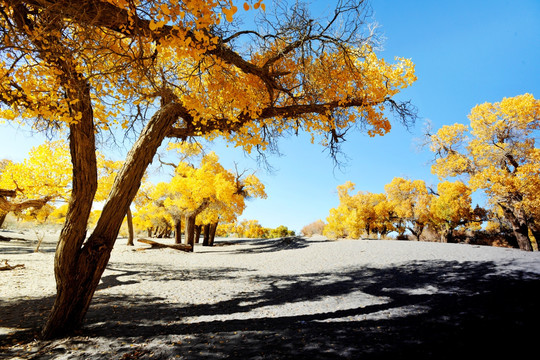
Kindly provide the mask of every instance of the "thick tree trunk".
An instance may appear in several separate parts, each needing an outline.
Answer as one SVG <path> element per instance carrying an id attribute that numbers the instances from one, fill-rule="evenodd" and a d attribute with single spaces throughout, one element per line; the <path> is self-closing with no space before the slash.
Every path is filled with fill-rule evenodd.
<path id="1" fill-rule="evenodd" d="M 175 235 L 175 244 L 182 244 L 181 235 L 181 218 L 180 216 L 177 218 L 175 218 L 175 227 L 174 231 Z"/>
<path id="2" fill-rule="evenodd" d="M 504 205 L 499 204 L 503 210 L 505 216 L 511 224 L 513 231 L 515 237 L 519 247 L 519 249 L 526 251 L 533 251 L 532 245 L 528 235 L 528 229 L 524 214 L 520 211 L 512 208 L 510 206 Z"/>
<path id="3" fill-rule="evenodd" d="M 218 222 L 214 222 L 216 223 L 211 224 L 210 229 L 209 246 L 213 246 L 214 244 L 215 237 L 218 225 Z"/>
<path id="4" fill-rule="evenodd" d="M 126 214 L 128 229 L 128 240 L 127 245 L 130 246 L 134 246 L 134 237 L 133 218 L 132 213 L 130 208 L 128 206 L 127 214 Z"/>
<path id="5" fill-rule="evenodd" d="M 116 178 L 113 187 L 92 235 L 82 246 L 86 236 L 86 226 L 97 184 L 97 174 L 95 160 L 94 127 L 83 120 L 72 126 L 70 137 L 74 177 L 72 196 L 65 225 L 62 231 L 57 249 L 55 263 L 55 271 L 57 282 L 57 296 L 50 315 L 42 333 L 44 338 L 51 338 L 70 333 L 81 325 L 103 272 L 107 264 L 123 220 L 133 199 L 138 191 L 142 178 L 157 149 L 177 118 L 174 104 L 170 103 L 161 108 L 151 119 L 134 145 Z M 80 130 L 85 125 L 89 127 Z"/>
<path id="6" fill-rule="evenodd" d="M 190 214 L 191 215 L 186 215 L 185 222 L 185 244 L 191 246 L 193 251 L 195 243 L 195 225 L 196 215 Z"/>
<path id="7" fill-rule="evenodd" d="M 201 225 L 195 225 L 195 232 L 194 239 L 195 243 L 199 243 L 200 239 L 200 238 L 202 227 Z"/>
<path id="8" fill-rule="evenodd" d="M 452 237 L 453 233 L 452 229 L 445 228 L 441 230 L 440 239 L 441 242 L 444 243 L 448 243 L 452 242 Z"/>
<path id="9" fill-rule="evenodd" d="M 5 221 L 7 214 L 7 212 L 1 211 L 0 212 L 0 227 L 1 229 Z"/>
<path id="10" fill-rule="evenodd" d="M 51 338 L 67 334 L 79 327 L 87 310 L 94 291 L 101 274 L 96 278 L 95 269 L 108 260 L 109 253 L 101 252 L 99 248 L 83 246 L 86 236 L 86 228 L 97 186 L 97 169 L 95 149 L 93 114 L 89 84 L 79 84 L 79 91 L 75 93 L 73 98 L 80 100 L 73 105 L 72 112 L 79 112 L 82 116 L 79 122 L 71 124 L 69 139 L 71 158 L 73 169 L 72 192 L 64 225 L 60 235 L 56 250 L 54 267 L 56 280 L 57 294 L 53 307 L 42 333 L 44 338 Z"/>
<path id="11" fill-rule="evenodd" d="M 203 227 L 203 241 L 202 245 L 205 246 L 210 246 L 210 224 L 205 224 Z"/>

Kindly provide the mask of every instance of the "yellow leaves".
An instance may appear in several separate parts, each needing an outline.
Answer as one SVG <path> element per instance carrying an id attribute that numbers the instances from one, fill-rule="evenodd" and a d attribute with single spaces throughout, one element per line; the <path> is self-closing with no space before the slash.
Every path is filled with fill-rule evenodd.
<path id="1" fill-rule="evenodd" d="M 471 139 L 467 139 L 464 135 L 467 129 L 465 125 L 457 124 L 450 127 L 444 127 L 432 137 L 431 149 L 437 153 L 437 159 L 431 170 L 441 177 L 450 176 L 465 175 L 469 177 L 469 186 L 473 191 L 482 190 L 486 193 L 491 204 L 526 212 L 532 219 L 538 216 L 540 185 L 540 152 L 535 144 L 535 132 L 540 128 L 540 100 L 535 100 L 531 94 L 525 94 L 493 103 L 486 103 L 475 106 L 469 115 Z M 447 198 L 447 204 L 453 203 Z M 446 211 L 452 211 L 451 206 Z M 463 193 L 468 194 L 462 189 Z"/>
<path id="2" fill-rule="evenodd" d="M 261 1 L 263 0 L 258 0 L 253 4 L 253 8 L 257 10 L 257 9 L 261 8 L 264 12 L 265 10 L 265 4 Z M 250 9 L 251 7 L 249 3 L 248 2 L 244 2 L 243 6 L 245 11 L 251 10 Z"/>
<path id="3" fill-rule="evenodd" d="M 163 27 L 166 23 L 166 21 L 161 21 L 155 22 L 153 19 L 149 24 L 149 29 L 152 31 L 158 30 Z"/>
<path id="4" fill-rule="evenodd" d="M 166 15 L 170 15 L 171 13 L 171 12 L 169 8 L 166 4 L 162 4 L 160 7 L 161 11 Z"/>
<path id="5" fill-rule="evenodd" d="M 20 163 L 9 163 L 2 171 L 0 175 L 0 188 L 11 189 L 17 189 L 19 193 L 18 197 L 26 199 L 36 199 L 48 196 L 54 199 L 59 198 L 67 199 L 70 193 L 71 175 L 71 166 L 69 150 L 67 144 L 63 141 L 56 141 L 54 142 L 47 142 L 31 149 L 26 159 Z"/>
<path id="6" fill-rule="evenodd" d="M 453 182 L 445 181 L 438 184 L 437 189 L 438 196 L 434 197 L 431 201 L 430 208 L 430 221 L 436 226 L 454 228 L 460 224 L 463 220 L 470 219 L 472 215 L 471 200 L 471 189 L 466 186 L 463 182 L 459 181 Z"/>
<path id="7" fill-rule="evenodd" d="M 262 198 L 266 197 L 264 186 L 254 174 L 242 178 L 223 168 L 216 153 L 211 152 L 202 158 L 198 168 L 186 162 L 180 162 L 176 169 L 175 175 L 169 183 L 160 183 L 150 196 L 154 199 L 160 199 L 171 214 L 183 214 L 196 213 L 207 222 L 215 222 L 219 219 L 227 221 L 232 221 L 244 211 L 246 196 Z M 194 144 L 186 144 L 174 145 L 186 154 L 194 150 L 201 151 Z"/>
<path id="8" fill-rule="evenodd" d="M 222 10 L 225 15 L 226 19 L 228 22 L 232 22 L 233 20 L 233 15 L 237 12 L 238 8 L 237 7 L 233 5 L 232 0 L 230 0 L 230 8 L 223 8 L 223 10 Z"/>

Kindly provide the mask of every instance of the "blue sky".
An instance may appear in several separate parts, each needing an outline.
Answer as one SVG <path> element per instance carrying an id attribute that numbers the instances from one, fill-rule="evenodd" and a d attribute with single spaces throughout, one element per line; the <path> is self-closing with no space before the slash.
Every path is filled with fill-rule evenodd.
<path id="1" fill-rule="evenodd" d="M 436 130 L 445 124 L 468 123 L 467 115 L 474 105 L 485 102 L 494 102 L 524 93 L 532 93 L 536 98 L 540 98 L 540 0 L 450 1 L 372 0 L 373 20 L 379 24 L 379 33 L 386 37 L 379 55 L 391 62 L 395 56 L 410 58 L 415 63 L 418 81 L 400 95 L 399 99 L 410 100 L 418 108 L 419 118 L 414 128 L 408 131 L 396 122 L 389 134 L 383 137 L 371 138 L 361 133 L 351 133 L 342 149 L 348 157 L 347 165 L 339 170 L 320 145 L 310 143 L 307 135 L 280 140 L 281 157 L 271 156 L 267 159 L 275 169 L 271 174 L 259 168 L 256 162 L 245 157 L 242 152 L 220 145 L 215 148 L 226 168 L 233 168 L 234 161 L 239 164 L 239 168 L 252 169 L 265 184 L 268 198 L 263 200 L 251 200 L 241 218 L 256 219 L 265 227 L 287 226 L 297 231 L 309 223 L 327 217 L 329 210 L 338 204 L 336 187 L 349 180 L 355 183 L 357 191 L 384 192 L 384 186 L 397 176 L 425 180 L 428 185 L 436 185 L 437 179 L 430 172 L 431 155 L 427 149 L 418 149 L 417 139 L 421 137 L 424 120 L 430 120 Z M 31 147 L 40 144 L 44 139 L 6 125 L 0 125 L 0 157 L 21 161 Z M 311 2 L 314 16 L 326 10 L 333 1 L 316 0 Z M 273 1 L 265 1 L 268 10 Z M 164 175 L 153 174 L 156 180 Z"/>

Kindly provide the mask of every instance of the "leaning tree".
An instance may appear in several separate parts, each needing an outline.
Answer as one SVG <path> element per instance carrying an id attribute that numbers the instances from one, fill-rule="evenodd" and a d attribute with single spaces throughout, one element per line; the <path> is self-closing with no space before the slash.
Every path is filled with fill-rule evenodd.
<path id="1" fill-rule="evenodd" d="M 273 150 L 281 136 L 307 131 L 335 155 L 348 130 L 358 127 L 372 136 L 386 134 L 391 128 L 384 109 L 394 110 L 404 123 L 415 117 L 409 105 L 395 100 L 395 94 L 415 81 L 414 66 L 409 60 L 399 59 L 392 65 L 378 58 L 373 49 L 373 38 L 365 21 L 368 9 L 362 0 L 342 0 L 326 19 L 312 18 L 306 6 L 296 2 L 291 8 L 279 1 L 262 11 L 254 32 L 234 22 L 236 8 L 230 0 L 141 1 L 112 0 L 0 0 L 0 30 L 2 35 L 0 88 L 1 116 L 9 120 L 30 122 L 36 130 L 68 132 L 73 170 L 73 186 L 67 214 L 57 247 L 54 267 L 58 294 L 42 334 L 46 338 L 68 334 L 81 325 L 109 258 L 123 219 L 158 148 L 166 138 L 185 141 L 195 137 L 210 139 L 221 137 L 249 151 Z M 118 173 L 95 229 L 87 236 L 86 226 L 97 187 L 96 134 L 104 134 L 112 130 L 138 131 L 137 138 Z M 261 0 L 246 3 L 261 8 Z"/>

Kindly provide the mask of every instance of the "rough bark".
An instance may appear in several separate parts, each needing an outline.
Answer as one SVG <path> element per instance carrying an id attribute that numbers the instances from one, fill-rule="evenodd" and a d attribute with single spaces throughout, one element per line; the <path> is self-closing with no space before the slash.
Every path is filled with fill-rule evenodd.
<path id="1" fill-rule="evenodd" d="M 5 221 L 7 214 L 7 212 L 3 211 L 0 210 L 0 227 L 1 229 Z"/>
<path id="2" fill-rule="evenodd" d="M 39 199 L 35 199 L 18 202 L 9 201 L 2 196 L 0 196 L 0 212 L 8 213 L 9 212 L 20 212 L 28 208 L 33 208 L 38 210 L 47 204 L 52 198 L 49 196 L 44 197 Z"/>
<path id="3" fill-rule="evenodd" d="M 43 338 L 52 338 L 69 333 L 80 326 L 87 310 L 94 291 L 101 275 L 97 276 L 96 270 L 106 265 L 109 253 L 101 252 L 101 246 L 82 246 L 86 238 L 86 226 L 90 213 L 95 193 L 97 189 L 97 171 L 94 134 L 93 113 L 90 98 L 90 88 L 85 83 L 80 90 L 84 94 L 74 106 L 79 107 L 83 116 L 78 123 L 71 124 L 69 138 L 71 156 L 73 167 L 72 192 L 64 225 L 59 238 L 55 256 L 55 272 L 57 288 L 57 295 L 51 312 L 42 333 Z"/>
<path id="4" fill-rule="evenodd" d="M 127 245 L 130 246 L 134 246 L 134 237 L 133 218 L 132 213 L 130 208 L 129 207 L 126 214 L 128 229 L 128 240 Z"/>
<path id="5" fill-rule="evenodd" d="M 0 189 L 0 197 L 15 197 L 16 195 L 16 191 L 14 190 L 12 190 Z"/>
<path id="6" fill-rule="evenodd" d="M 181 233 L 181 218 L 180 216 L 174 219 L 175 223 L 174 226 L 175 226 L 174 230 L 175 236 L 175 244 L 182 244 Z"/>
<path id="7" fill-rule="evenodd" d="M 440 242 L 445 243 L 451 243 L 453 238 L 453 230 L 448 228 L 444 228 L 441 230 L 440 237 Z"/>
<path id="8" fill-rule="evenodd" d="M 130 205 L 138 190 L 145 171 L 171 126 L 177 118 L 174 103 L 169 103 L 156 112 L 147 125 L 130 151 L 122 168 L 117 175 L 108 199 L 103 209 L 94 231 L 82 247 L 86 232 L 86 225 L 97 183 L 97 173 L 95 162 L 94 123 L 85 124 L 91 129 L 79 130 L 86 122 L 82 121 L 74 125 L 70 137 L 74 177 L 72 196 L 65 225 L 60 237 L 55 260 L 55 272 L 57 276 L 57 298 L 42 334 L 44 338 L 51 338 L 70 333 L 81 325 L 103 272 L 107 264 L 122 223 Z"/>
<path id="9" fill-rule="evenodd" d="M 203 241 L 202 245 L 205 246 L 210 246 L 210 224 L 205 224 L 203 227 Z"/>
<path id="10" fill-rule="evenodd" d="M 503 210 L 505 217 L 510 223 L 515 237 L 518 244 L 519 249 L 526 251 L 533 251 L 532 245 L 528 235 L 528 228 L 526 220 L 522 210 L 514 209 L 509 206 L 505 204 L 499 204 Z"/>
<path id="11" fill-rule="evenodd" d="M 192 252 L 194 247 L 195 233 L 195 225 L 196 215 L 192 214 L 188 214 L 190 215 L 186 215 L 185 222 L 185 244 L 192 246 Z"/>
<path id="12" fill-rule="evenodd" d="M 218 222 L 214 222 L 216 223 L 211 224 L 210 229 L 209 246 L 213 246 L 214 244 L 215 237 L 218 225 Z"/>
<path id="13" fill-rule="evenodd" d="M 195 225 L 195 229 L 194 242 L 199 244 L 200 238 L 202 227 L 201 225 Z"/>

